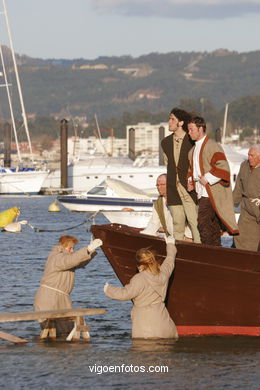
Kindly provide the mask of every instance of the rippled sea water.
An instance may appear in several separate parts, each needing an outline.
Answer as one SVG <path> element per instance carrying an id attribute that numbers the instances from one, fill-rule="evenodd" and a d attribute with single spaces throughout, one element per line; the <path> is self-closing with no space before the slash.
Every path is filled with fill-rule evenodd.
<path id="1" fill-rule="evenodd" d="M 77 270 L 75 286 L 72 295 L 74 306 L 103 308 L 107 309 L 107 314 L 87 317 L 87 321 L 90 327 L 91 341 L 74 343 L 54 341 L 44 342 L 39 340 L 39 326 L 37 322 L 24 322 L 0 323 L 1 330 L 29 340 L 28 344 L 16 345 L 0 340 L 0 389 L 83 389 L 87 388 L 102 389 L 181 389 L 203 390 L 210 389 L 245 389 L 260 390 L 260 338 L 240 337 L 183 337 L 176 342 L 167 340 L 157 341 L 132 341 L 130 312 L 132 304 L 128 302 L 111 301 L 103 295 L 103 286 L 106 281 L 120 285 L 111 267 L 99 248 L 98 254 L 85 269 Z M 0 276 L 0 312 L 31 311 L 34 295 L 38 287 L 46 258 L 51 248 L 57 241 L 62 232 L 36 232 L 25 225 L 22 232 L 17 234 L 0 232 L 1 271 Z M 20 220 L 25 219 L 38 229 L 59 230 L 78 225 L 86 219 L 88 215 L 81 213 L 71 213 L 62 207 L 60 213 L 48 213 L 48 207 L 55 198 L 49 197 L 22 197 L 6 198 L 0 198 L 0 212 L 12 206 L 19 206 L 21 210 Z M 88 244 L 90 238 L 89 225 L 82 225 L 65 233 L 76 235 L 80 240 L 78 247 Z M 98 224 L 106 223 L 105 218 L 99 215 L 94 222 Z"/>

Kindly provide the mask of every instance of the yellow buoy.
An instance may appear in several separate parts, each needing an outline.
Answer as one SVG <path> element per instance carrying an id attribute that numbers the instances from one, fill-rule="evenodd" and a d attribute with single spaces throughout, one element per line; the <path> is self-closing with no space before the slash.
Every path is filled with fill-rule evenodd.
<path id="1" fill-rule="evenodd" d="M 48 209 L 49 212 L 60 212 L 60 209 L 58 203 L 57 205 L 57 200 L 55 200 L 55 201 L 51 203 Z"/>
<path id="2" fill-rule="evenodd" d="M 9 224 L 13 222 L 13 221 L 20 213 L 20 211 L 18 207 L 13 207 L 9 209 L 2 212 L 0 212 L 0 227 L 2 227 L 2 228 Z"/>

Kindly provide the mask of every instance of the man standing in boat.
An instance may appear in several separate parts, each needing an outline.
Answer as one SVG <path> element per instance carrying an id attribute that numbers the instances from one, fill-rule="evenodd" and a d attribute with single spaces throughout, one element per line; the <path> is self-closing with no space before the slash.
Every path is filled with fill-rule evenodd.
<path id="1" fill-rule="evenodd" d="M 152 235 L 156 236 L 158 232 L 160 233 L 164 233 L 166 237 L 170 236 L 174 236 L 173 225 L 173 221 L 172 216 L 169 209 L 167 205 L 166 188 L 167 190 L 167 174 L 162 174 L 157 177 L 156 186 L 159 193 L 158 199 L 155 202 L 153 206 L 152 215 L 149 221 L 147 227 L 139 233 Z M 185 231 L 185 237 L 184 239 L 189 241 L 193 238 L 190 230 L 188 226 L 186 226 Z"/>
<path id="2" fill-rule="evenodd" d="M 188 153 L 194 144 L 188 134 L 188 130 L 187 126 L 190 119 L 190 114 L 183 110 L 178 108 L 173 108 L 170 114 L 168 124 L 172 134 L 164 138 L 161 143 L 167 166 L 167 203 L 173 219 L 173 223 L 174 237 L 179 240 L 183 240 L 184 238 L 186 222 L 187 220 L 192 233 L 193 241 L 197 243 L 201 242 L 199 231 L 198 232 L 197 199 L 196 192 L 193 190 L 189 192 L 187 190 L 187 174 L 189 166 Z"/>
<path id="3" fill-rule="evenodd" d="M 235 244 L 236 248 L 241 249 L 257 251 L 260 251 L 260 145 L 253 145 L 248 152 L 248 159 L 242 163 L 240 169 L 236 182 L 235 188 L 233 192 L 233 196 L 235 207 L 240 205 L 241 209 L 240 217 L 238 223 L 240 236 L 235 237 Z"/>
<path id="4" fill-rule="evenodd" d="M 188 184 L 188 189 L 191 191 L 196 190 L 198 197 L 199 206 L 198 215 L 198 224 L 201 240 L 203 244 L 221 246 L 221 222 L 231 234 L 238 234 L 238 228 L 236 223 L 232 195 L 230 180 L 230 169 L 226 157 L 222 148 L 218 143 L 211 139 L 206 134 L 206 122 L 201 116 L 192 116 L 188 125 L 189 133 L 192 140 L 195 141 L 195 145 L 189 153 L 190 165 Z"/>

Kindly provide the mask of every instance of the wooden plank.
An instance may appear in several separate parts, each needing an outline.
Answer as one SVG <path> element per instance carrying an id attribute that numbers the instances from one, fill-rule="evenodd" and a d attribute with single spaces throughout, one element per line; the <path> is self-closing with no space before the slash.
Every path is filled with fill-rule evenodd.
<path id="1" fill-rule="evenodd" d="M 45 328 L 41 331 L 40 335 L 40 339 L 44 339 L 48 337 L 49 332 L 49 328 Z"/>
<path id="2" fill-rule="evenodd" d="M 47 321 L 49 322 L 48 329 L 49 327 L 49 338 L 51 338 L 55 339 L 56 337 L 56 329 L 55 322 L 56 321 L 52 320 Z"/>
<path id="3" fill-rule="evenodd" d="M 18 344 L 23 344 L 28 342 L 28 340 L 17 337 L 5 332 L 1 331 L 0 332 L 0 338 L 5 340 L 11 342 Z"/>
<path id="4" fill-rule="evenodd" d="M 106 313 L 106 309 L 86 308 L 73 308 L 71 309 L 66 309 L 49 311 L 31 312 L 16 312 L 4 313 L 0 314 L 0 322 L 25 321 L 44 319 L 71 317 L 84 316 L 93 315 L 97 315 Z"/>

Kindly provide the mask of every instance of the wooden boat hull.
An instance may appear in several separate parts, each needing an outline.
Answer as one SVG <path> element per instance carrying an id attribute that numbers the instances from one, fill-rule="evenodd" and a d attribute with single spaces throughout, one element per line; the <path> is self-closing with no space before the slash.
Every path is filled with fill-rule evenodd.
<path id="1" fill-rule="evenodd" d="M 176 260 L 175 270 L 169 282 L 166 304 L 167 308 L 177 327 L 180 335 L 203 335 L 207 334 L 228 335 L 243 335 L 260 336 L 260 307 L 259 303 L 260 291 L 260 256 L 259 252 L 246 251 L 228 248 L 208 246 L 180 241 L 176 243 L 178 249 Z M 135 257 L 136 250 L 149 246 L 156 250 L 159 257 L 163 260 L 166 253 L 166 246 L 164 240 L 156 237 L 140 234 L 138 230 L 124 225 L 111 224 L 109 225 L 92 225 L 92 231 L 95 237 L 102 239 L 103 243 L 102 249 L 122 284 L 125 285 L 137 271 Z"/>

